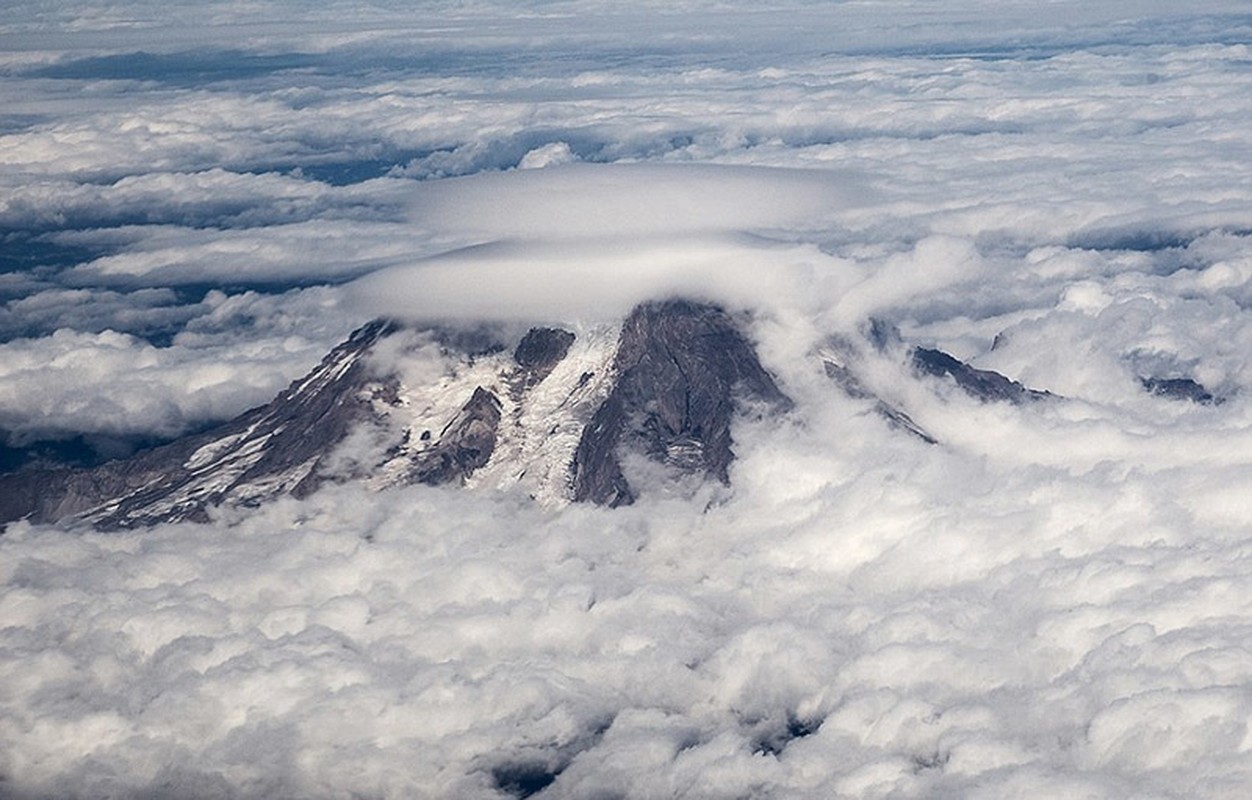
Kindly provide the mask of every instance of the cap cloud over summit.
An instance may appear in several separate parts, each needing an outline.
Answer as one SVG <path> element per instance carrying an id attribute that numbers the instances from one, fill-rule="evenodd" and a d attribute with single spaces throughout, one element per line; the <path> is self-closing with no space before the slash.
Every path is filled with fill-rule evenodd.
<path id="1" fill-rule="evenodd" d="M 872 193 L 853 171 L 827 171 L 684 164 L 570 165 L 564 166 L 453 179 L 415 187 L 409 212 L 415 224 L 475 244 L 412 263 L 380 270 L 356 281 L 349 293 L 358 307 L 369 312 L 408 318 L 513 319 L 554 322 L 620 318 L 636 304 L 656 297 L 692 296 L 745 308 L 804 303 L 800 296 L 826 282 L 832 288 L 847 283 L 837 260 L 793 239 L 796 229 L 822 229 L 837 213 L 870 204 Z"/>

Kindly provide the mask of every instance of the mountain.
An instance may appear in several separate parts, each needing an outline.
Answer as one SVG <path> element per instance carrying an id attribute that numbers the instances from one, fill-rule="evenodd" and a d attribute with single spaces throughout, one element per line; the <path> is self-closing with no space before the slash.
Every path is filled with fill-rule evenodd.
<path id="1" fill-rule="evenodd" d="M 737 414 L 783 414 L 793 405 L 761 363 L 738 318 L 713 305 L 678 299 L 640 304 L 618 325 L 574 331 L 538 326 L 515 338 L 495 329 L 426 328 L 380 319 L 360 328 L 272 401 L 209 430 L 91 468 L 30 468 L 0 476 L 0 522 L 80 520 L 106 530 L 205 518 L 216 505 L 255 506 L 280 495 L 307 496 L 328 482 L 358 481 L 374 489 L 417 483 L 522 491 L 545 505 L 585 502 L 612 507 L 634 503 L 644 481 L 729 481 L 733 452 L 732 424 Z M 874 321 L 861 339 L 831 338 L 815 355 L 834 387 L 884 419 L 888 426 L 932 446 L 940 443 L 902 408 L 897 387 L 869 377 L 873 358 L 896 364 L 896 380 L 948 382 L 981 401 L 1020 404 L 1056 398 L 989 370 L 977 369 L 942 350 L 906 345 L 892 325 Z M 1145 392 L 1201 403 L 1221 402 L 1191 380 L 1142 380 Z"/>
<path id="2" fill-rule="evenodd" d="M 646 304 L 636 309 L 624 324 L 610 374 L 616 379 L 581 437 L 573 462 L 573 498 L 613 506 L 631 502 L 635 498 L 621 468 L 620 449 L 636 452 L 686 473 L 701 473 L 727 483 L 729 465 L 732 459 L 730 425 L 736 397 L 761 402 L 778 411 L 791 405 L 762 366 L 754 350 L 723 312 L 681 300 L 663 304 Z"/>
<path id="3" fill-rule="evenodd" d="M 44 469 L 19 472 L 0 480 L 0 519 L 28 517 L 35 521 L 52 521 L 69 517 L 83 517 L 106 529 L 188 519 L 204 519 L 206 507 L 224 501 L 251 505 L 281 492 L 303 497 L 316 489 L 323 479 L 315 468 L 321 459 L 359 423 L 371 415 L 372 392 L 381 398 L 396 390 L 394 380 L 371 382 L 366 354 L 383 338 L 397 331 L 394 323 L 374 322 L 360 329 L 328 355 L 319 366 L 266 405 L 251 410 L 217 428 L 90 469 L 71 470 Z"/>
<path id="4" fill-rule="evenodd" d="M 915 370 L 919 373 L 945 379 L 950 379 L 959 387 L 974 396 L 984 400 L 1005 401 L 1016 404 L 1045 399 L 1052 396 L 1049 392 L 1032 389 L 991 370 L 977 369 L 941 350 L 929 348 L 916 347 L 911 349 L 911 360 Z"/>
<path id="5" fill-rule="evenodd" d="M 791 406 L 734 319 L 718 307 L 681 300 L 640 304 L 616 331 L 605 327 L 576 334 L 556 328 L 532 328 L 510 349 L 491 331 L 419 330 L 388 319 L 367 324 L 330 352 L 318 366 L 271 401 L 209 431 L 89 469 L 31 469 L 0 477 L 0 521 L 27 518 L 41 523 L 74 517 L 108 529 L 205 518 L 214 504 L 254 506 L 281 494 L 305 497 L 327 481 L 359 480 L 375 488 L 414 483 L 520 487 L 542 502 L 584 501 L 613 507 L 635 501 L 637 491 L 630 478 L 631 462 L 649 463 L 676 476 L 691 475 L 727 482 L 732 455 L 731 421 L 740 408 L 774 414 Z"/>

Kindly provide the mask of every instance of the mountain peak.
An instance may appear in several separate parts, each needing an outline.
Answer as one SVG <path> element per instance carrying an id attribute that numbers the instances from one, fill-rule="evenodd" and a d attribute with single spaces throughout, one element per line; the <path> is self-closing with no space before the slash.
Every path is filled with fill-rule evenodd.
<path id="1" fill-rule="evenodd" d="M 734 319 L 719 307 L 683 300 L 669 300 L 636 306 L 615 335 L 601 330 L 582 337 L 558 328 L 533 327 L 513 347 L 465 348 L 453 338 L 424 333 L 425 348 L 393 337 L 418 330 L 394 321 L 380 319 L 363 326 L 271 401 L 211 430 L 91 469 L 26 471 L 0 478 L 0 520 L 81 518 L 103 528 L 135 527 L 169 521 L 205 519 L 214 505 L 256 505 L 278 495 L 307 496 L 328 481 L 362 480 L 377 488 L 410 483 L 508 487 L 516 484 L 545 502 L 583 501 L 612 506 L 633 502 L 639 489 L 627 480 L 622 459 L 641 456 L 673 473 L 727 481 L 733 455 L 730 426 L 740 397 L 779 411 L 790 406 Z M 394 362 L 383 366 L 375 356 L 379 343 L 395 340 Z"/>
<path id="2" fill-rule="evenodd" d="M 732 457 L 730 427 L 736 396 L 764 402 L 782 410 L 790 405 L 732 319 L 721 308 L 680 300 L 640 304 L 625 321 L 613 367 L 617 377 L 612 390 L 583 433 L 573 462 L 573 498 L 611 506 L 633 503 L 636 495 L 623 473 L 621 458 L 624 449 L 687 473 L 699 473 L 726 483 Z"/>

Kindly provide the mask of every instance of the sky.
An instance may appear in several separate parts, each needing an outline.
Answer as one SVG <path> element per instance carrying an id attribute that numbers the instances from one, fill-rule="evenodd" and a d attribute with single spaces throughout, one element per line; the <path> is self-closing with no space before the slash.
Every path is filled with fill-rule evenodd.
<path id="1" fill-rule="evenodd" d="M 77 441 L 99 458 L 203 428 L 270 399 L 355 328 L 379 314 L 430 322 L 604 325 L 651 296 L 681 293 L 750 313 L 749 335 L 796 408 L 783 417 L 738 422 L 730 488 L 706 486 L 693 497 L 653 485 L 631 509 L 542 508 L 508 492 L 345 486 L 191 523 L 120 533 L 13 523 L 0 535 L 0 797 L 511 797 L 551 781 L 538 797 L 1245 797 L 1252 776 L 1252 150 L 1252 13 L 1245 2 L 891 0 L 831 3 L 395 2 L 17 2 L 0 9 L 0 435 L 8 448 Z M 870 319 L 893 323 L 906 342 L 940 349 L 1058 396 L 1045 404 L 983 404 L 867 346 Z M 815 354 L 832 341 L 860 343 L 863 380 L 941 442 L 930 447 L 889 427 L 827 381 Z M 1141 378 L 1192 378 L 1221 400 L 1207 406 L 1148 394 Z"/>

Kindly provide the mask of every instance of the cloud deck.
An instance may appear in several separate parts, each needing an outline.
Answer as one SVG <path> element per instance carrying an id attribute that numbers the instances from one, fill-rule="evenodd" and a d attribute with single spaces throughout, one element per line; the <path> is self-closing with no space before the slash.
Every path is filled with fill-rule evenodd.
<path id="1" fill-rule="evenodd" d="M 578 324 L 656 292 L 684 291 L 755 313 L 750 336 L 796 407 L 791 416 L 738 424 L 731 486 L 687 498 L 656 491 L 630 509 L 542 509 L 520 496 L 411 487 L 375 496 L 347 485 L 194 524 L 115 534 L 11 524 L 0 542 L 0 794 L 67 797 L 598 796 L 924 797 L 941 796 L 1243 797 L 1252 783 L 1252 506 L 1252 357 L 1252 93 L 1246 8 L 1211 0 L 1171 13 L 1149 3 L 1052 4 L 1048 22 L 1033 5 L 961 3 L 815 4 L 614 14 L 597 3 L 433 6 L 423 18 L 382 5 L 313 10 L 296 24 L 283 6 L 29 3 L 0 15 L 0 422 L 11 445 L 79 436 L 175 436 L 266 401 L 373 313 Z M 857 377 L 943 444 L 903 436 L 832 384 L 813 355 L 833 337 L 861 337 L 872 318 L 895 325 L 905 338 L 1057 395 L 1044 404 L 983 404 L 938 381 L 907 379 L 888 355 L 866 355 Z M 1145 391 L 1144 379 L 1191 379 L 1226 402 L 1201 404 Z"/>

